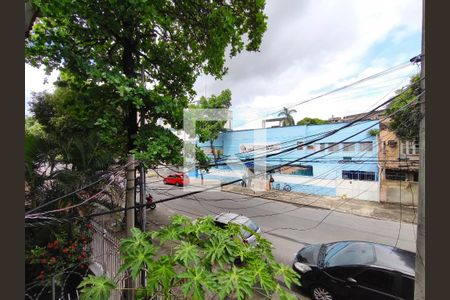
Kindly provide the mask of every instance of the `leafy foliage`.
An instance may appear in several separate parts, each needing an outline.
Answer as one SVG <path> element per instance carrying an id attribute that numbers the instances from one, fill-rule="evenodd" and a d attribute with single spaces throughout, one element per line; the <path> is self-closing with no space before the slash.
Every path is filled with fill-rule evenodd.
<path id="1" fill-rule="evenodd" d="M 110 296 L 112 289 L 116 288 L 116 285 L 108 278 L 104 276 L 97 276 L 90 275 L 82 281 L 77 288 L 82 288 L 81 297 L 82 300 L 108 300 Z"/>
<path id="2" fill-rule="evenodd" d="M 389 126 L 390 130 L 394 131 L 398 138 L 402 140 L 419 140 L 419 131 L 420 121 L 422 118 L 422 114 L 420 108 L 420 103 L 417 99 L 417 97 L 422 91 L 420 84 L 420 75 L 418 74 L 411 78 L 409 87 L 407 87 L 397 91 L 397 95 L 401 93 L 398 97 L 389 104 L 386 110 L 386 115 L 389 115 L 397 111 L 399 111 L 390 117 Z M 403 107 L 414 100 L 416 102 L 403 109 Z"/>
<path id="3" fill-rule="evenodd" d="M 181 142 L 171 130 L 166 129 L 163 125 L 168 125 L 175 130 L 182 129 L 183 109 L 187 107 L 195 94 L 193 86 L 201 72 L 221 79 L 226 72 L 225 55 L 227 48 L 232 58 L 242 51 L 258 51 L 266 28 L 265 0 L 250 0 L 226 2 L 209 1 L 129 0 L 96 1 L 84 0 L 32 0 L 33 7 L 39 14 L 31 30 L 26 35 L 25 48 L 26 62 L 36 67 L 45 66 L 47 73 L 56 69 L 60 71 L 56 92 L 37 94 L 32 109 L 35 119 L 42 127 L 44 134 L 32 126 L 26 134 L 26 151 L 27 195 L 33 207 L 72 191 L 90 182 L 91 178 L 124 159 L 129 152 L 136 152 L 136 158 L 145 161 L 149 167 L 163 163 L 177 165 L 181 164 Z M 138 260 L 125 268 L 136 270 L 144 265 L 149 269 L 152 265 L 150 258 L 156 247 L 130 242 L 130 247 L 123 246 L 124 255 Z M 57 208 L 84 201 L 80 195 L 73 195 L 46 208 Z M 146 124 L 139 129 L 137 116 L 139 112 Z M 86 193 L 98 191 L 99 186 L 92 186 Z M 206 158 L 199 153 L 199 157 L 206 165 Z M 72 210 L 69 214 L 86 213 Z M 175 237 L 173 230 L 166 238 Z"/>
<path id="4" fill-rule="evenodd" d="M 372 129 L 368 131 L 368 135 L 371 136 L 375 137 L 376 136 L 379 134 L 380 130 L 378 129 Z"/>
<path id="5" fill-rule="evenodd" d="M 183 110 L 195 94 L 193 86 L 198 75 L 202 73 L 221 78 L 227 71 L 224 65 L 226 49 L 230 49 L 229 54 L 231 58 L 242 51 L 258 51 L 264 33 L 267 27 L 264 12 L 265 0 L 246 0 L 237 2 L 173 1 L 120 0 L 104 1 L 34 0 L 33 4 L 40 15 L 26 41 L 26 61 L 35 66 L 44 65 L 48 71 L 59 69 L 66 75 L 61 84 L 90 96 L 89 101 L 93 103 L 103 102 L 97 122 L 112 132 L 118 129 L 113 121 L 117 120 L 125 131 L 125 147 L 127 151 L 150 149 L 136 143 L 141 133 L 137 125 L 138 110 L 150 126 L 152 136 L 161 150 L 168 149 L 177 139 L 175 135 L 165 134 L 165 139 L 158 139 L 162 126 L 156 124 L 158 120 L 162 120 L 176 130 L 181 128 Z M 149 164 L 154 163 L 155 155 L 148 154 Z M 159 130 L 154 133 L 155 125 Z M 166 155 L 159 159 L 171 157 Z M 104 103 L 110 98 L 110 103 Z"/>
<path id="6" fill-rule="evenodd" d="M 68 226 L 56 226 L 40 228 L 40 230 L 26 230 L 25 256 L 26 270 L 26 277 L 27 281 L 39 281 L 44 285 L 50 282 L 52 274 L 57 274 L 64 270 L 73 270 L 77 269 L 81 271 L 86 269 L 90 250 L 89 243 L 92 238 L 90 230 L 85 223 L 76 222 Z"/>
<path id="7" fill-rule="evenodd" d="M 210 143 L 211 151 L 215 162 L 217 159 L 217 152 L 214 146 L 213 141 L 219 137 L 220 132 L 222 132 L 226 129 L 224 128 L 226 121 L 196 121 L 196 132 L 199 136 L 199 140 L 201 143 L 208 142 Z M 213 94 L 210 98 L 201 97 L 197 105 L 192 105 L 191 108 L 210 109 L 226 109 L 230 108 L 231 104 L 231 90 L 226 89 L 217 96 Z"/>
<path id="8" fill-rule="evenodd" d="M 328 121 L 317 118 L 312 118 L 306 117 L 301 120 L 300 120 L 295 124 L 298 125 L 318 125 L 327 124 L 327 122 Z"/>
<path id="9" fill-rule="evenodd" d="M 140 289 L 138 295 L 148 297 L 160 293 L 167 299 L 182 294 L 184 298 L 195 299 L 205 299 L 216 294 L 220 300 L 230 296 L 239 299 L 252 299 L 254 287 L 261 287 L 269 298 L 276 292 L 282 299 L 296 299 L 277 283 L 275 276 L 281 276 L 288 288 L 293 284 L 300 284 L 298 276 L 290 267 L 276 262 L 271 252 L 271 244 L 253 231 L 261 246 L 254 247 L 242 242 L 242 229 L 247 231 L 251 229 L 234 224 L 221 228 L 214 224 L 212 217 L 199 218 L 193 221 L 183 216 L 174 216 L 169 225 L 157 232 L 142 232 L 138 229 L 133 229 L 132 236 L 121 241 L 121 254 L 124 260 L 121 271 L 130 270 L 132 278 L 137 278 L 142 270 L 147 270 L 147 286 Z M 97 287 L 86 284 L 83 289 L 94 289 Z M 92 278 L 86 280 L 92 283 Z M 154 244 L 162 245 L 157 248 Z"/>

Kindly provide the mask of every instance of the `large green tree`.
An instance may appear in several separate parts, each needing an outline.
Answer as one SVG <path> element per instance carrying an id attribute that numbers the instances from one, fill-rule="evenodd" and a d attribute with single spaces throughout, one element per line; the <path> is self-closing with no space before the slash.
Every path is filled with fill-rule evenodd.
<path id="1" fill-rule="evenodd" d="M 318 125 L 325 124 L 328 122 L 325 120 L 323 120 L 319 118 L 312 118 L 306 117 L 301 120 L 300 120 L 295 124 L 298 125 Z"/>
<path id="2" fill-rule="evenodd" d="M 214 141 L 218 138 L 219 134 L 225 130 L 225 125 L 227 121 L 196 121 L 196 132 L 199 137 L 200 143 L 209 142 L 212 154 L 215 162 L 217 161 L 217 153 L 214 146 Z M 228 88 L 217 95 L 213 95 L 208 98 L 202 96 L 197 104 L 192 106 L 193 108 L 208 109 L 226 109 L 230 108 L 231 104 L 231 92 Z"/>
<path id="3" fill-rule="evenodd" d="M 103 109 L 98 110 L 97 121 L 107 127 L 113 118 L 121 121 L 125 127 L 127 152 L 137 150 L 145 152 L 142 158 L 153 161 L 175 160 L 174 152 L 181 149 L 181 143 L 171 131 L 156 123 L 158 119 L 176 129 L 182 128 L 182 112 L 194 95 L 193 85 L 199 74 L 204 73 L 220 79 L 227 71 L 224 65 L 226 52 L 231 58 L 243 50 L 258 51 L 266 26 L 266 17 L 263 12 L 265 0 L 219 1 L 117 0 L 105 1 L 77 0 L 34 0 L 33 5 L 40 15 L 26 40 L 26 61 L 35 66 L 45 65 L 48 71 L 58 69 L 72 76 L 64 82 L 70 89 L 85 92 L 87 96 L 92 92 L 90 100 L 107 99 L 109 94 L 113 100 L 108 104 L 119 111 L 115 115 L 105 114 Z M 146 119 L 145 125 L 138 129 L 137 111 Z M 105 112 L 113 111 L 104 104 Z"/>
<path id="4" fill-rule="evenodd" d="M 420 121 L 422 117 L 422 114 L 420 110 L 420 103 L 418 98 L 417 100 L 418 95 L 422 92 L 420 85 L 420 75 L 418 74 L 411 78 L 410 84 L 406 87 L 395 92 L 399 96 L 389 104 L 386 110 L 386 115 L 390 115 L 395 112 L 397 112 L 390 117 L 389 126 L 390 130 L 394 131 L 397 136 L 402 140 L 419 140 L 419 133 Z M 404 107 L 410 103 L 410 106 Z"/>

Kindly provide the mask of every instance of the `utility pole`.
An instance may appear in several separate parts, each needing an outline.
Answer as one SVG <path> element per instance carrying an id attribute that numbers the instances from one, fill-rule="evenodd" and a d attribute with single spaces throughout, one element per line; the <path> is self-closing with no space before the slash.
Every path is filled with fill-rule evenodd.
<path id="1" fill-rule="evenodd" d="M 126 181 L 127 179 L 126 188 L 126 208 L 135 207 L 135 171 L 134 155 L 130 154 L 128 156 L 128 163 L 126 173 Z M 135 208 L 126 210 L 126 234 L 128 238 L 132 235 L 131 230 L 135 225 L 135 213 L 134 215 Z M 129 276 L 126 281 L 127 295 L 126 299 L 130 300 L 135 298 L 134 288 L 136 287 L 134 280 Z"/>
<path id="2" fill-rule="evenodd" d="M 421 68 L 421 88 L 422 92 L 421 101 L 421 113 L 422 117 L 420 122 L 419 141 L 420 152 L 419 173 L 419 184 L 417 228 L 416 254 L 415 275 L 415 279 L 414 300 L 425 300 L 425 100 L 426 96 L 425 87 L 425 62 L 426 58 L 425 53 L 425 0 L 422 0 L 422 45 Z"/>
<path id="3" fill-rule="evenodd" d="M 145 167 L 143 163 L 141 161 L 139 170 L 140 172 L 140 202 L 141 208 L 140 206 L 141 220 L 141 230 L 144 231 L 146 230 L 146 207 L 143 206 L 145 200 L 146 192 L 146 176 Z M 144 109 L 142 109 L 140 115 L 140 128 L 142 129 L 145 125 L 145 113 Z M 145 72 L 143 65 L 141 68 L 141 82 L 143 87 L 145 87 L 145 76 L 144 72 Z"/>
<path id="4" fill-rule="evenodd" d="M 145 166 L 141 161 L 139 168 L 140 174 L 140 214 L 141 228 L 142 232 L 146 232 L 146 206 L 144 206 L 146 195 L 146 177 Z M 140 130 L 145 126 L 145 112 L 143 107 L 140 114 Z M 146 273 L 144 269 L 141 273 L 141 286 L 144 287 L 146 286 Z M 145 76 L 144 72 L 145 72 L 143 65 L 141 68 L 141 82 L 143 87 L 145 88 Z"/>

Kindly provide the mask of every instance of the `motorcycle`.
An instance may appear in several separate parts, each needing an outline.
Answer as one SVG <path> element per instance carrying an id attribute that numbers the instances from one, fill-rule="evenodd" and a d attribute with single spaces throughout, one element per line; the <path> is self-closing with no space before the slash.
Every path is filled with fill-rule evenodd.
<path id="1" fill-rule="evenodd" d="M 153 197 L 149 194 L 146 198 L 146 209 L 152 209 L 152 210 L 156 208 L 156 204 L 154 202 Z"/>

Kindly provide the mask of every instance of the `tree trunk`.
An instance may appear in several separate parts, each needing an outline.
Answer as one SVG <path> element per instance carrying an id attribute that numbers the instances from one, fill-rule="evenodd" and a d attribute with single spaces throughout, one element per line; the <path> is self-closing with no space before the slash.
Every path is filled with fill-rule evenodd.
<path id="1" fill-rule="evenodd" d="M 213 155 L 214 160 L 214 164 L 216 164 L 217 160 L 217 155 L 216 157 L 215 149 L 213 143 L 213 142 L 211 139 L 210 142 L 211 151 Z"/>
<path id="2" fill-rule="evenodd" d="M 29 0 L 26 2 L 25 3 L 25 38 L 28 38 L 30 34 L 30 32 L 38 15 L 38 11 L 32 7 L 32 5 Z"/>

